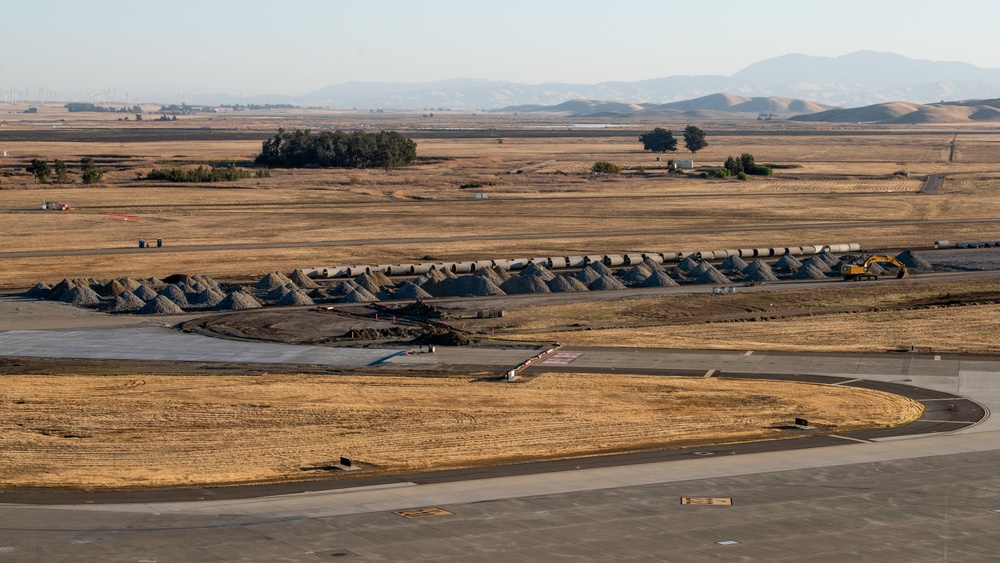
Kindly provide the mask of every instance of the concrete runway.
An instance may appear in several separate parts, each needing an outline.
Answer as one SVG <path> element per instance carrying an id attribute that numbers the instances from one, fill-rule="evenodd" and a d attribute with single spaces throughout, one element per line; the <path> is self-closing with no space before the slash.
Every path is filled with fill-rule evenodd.
<path id="1" fill-rule="evenodd" d="M 648 458 L 604 465 L 582 462 L 495 476 L 435 480 L 432 474 L 366 486 L 243 499 L 223 498 L 214 490 L 196 491 L 202 500 L 92 503 L 77 498 L 65 505 L 0 504 L 0 561 L 318 561 L 344 557 L 354 560 L 513 561 L 585 560 L 670 561 L 758 560 L 763 561 L 980 561 L 996 559 L 1000 522 L 1000 429 L 992 418 L 970 427 L 978 403 L 990 410 L 1000 408 L 1000 359 L 909 354 L 861 355 L 564 348 L 558 362 L 542 362 L 531 369 L 557 371 L 678 372 L 701 377 L 774 376 L 805 381 L 828 375 L 832 384 L 873 386 L 894 385 L 913 391 L 928 408 L 923 433 L 912 437 L 842 436 L 808 449 L 760 451 L 721 447 L 676 452 L 669 462 Z M 224 361 L 233 353 L 243 362 L 267 362 L 279 357 L 345 367 L 374 364 L 383 369 L 496 369 L 533 353 L 519 350 L 438 349 L 438 353 L 401 355 L 399 350 L 345 349 L 294 346 L 255 351 L 257 345 L 181 334 L 154 327 L 116 329 L 107 327 L 94 330 L 0 332 L 0 355 L 182 359 L 188 353 L 204 361 Z M 963 420 L 949 420 L 944 404 L 957 401 L 939 393 L 951 393 L 975 400 L 959 403 Z M 732 499 L 732 505 L 706 505 L 704 499 Z M 410 517 L 393 512 L 429 508 Z M 695 497 L 695 505 L 681 505 L 681 497 Z"/>

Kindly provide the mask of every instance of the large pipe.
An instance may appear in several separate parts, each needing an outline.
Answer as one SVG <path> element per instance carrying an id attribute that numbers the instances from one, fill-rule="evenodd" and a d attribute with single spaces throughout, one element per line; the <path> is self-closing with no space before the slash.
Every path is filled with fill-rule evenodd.
<path id="1" fill-rule="evenodd" d="M 528 259 L 524 258 L 514 258 L 509 260 L 510 270 L 520 270 L 526 267 L 529 263 Z"/>
<path id="2" fill-rule="evenodd" d="M 788 254 L 792 255 L 793 256 L 799 256 L 803 254 L 803 248 L 801 247 L 788 247 Z"/>
<path id="3" fill-rule="evenodd" d="M 754 257 L 768 257 L 773 256 L 773 249 L 767 248 L 755 248 L 754 251 Z"/>
<path id="4" fill-rule="evenodd" d="M 714 260 L 716 257 L 715 251 L 700 251 L 698 252 L 694 252 L 693 255 L 694 259 L 699 261 L 706 260 Z"/>
<path id="5" fill-rule="evenodd" d="M 603 255 L 584 255 L 584 260 L 585 266 L 595 262 L 601 262 L 603 259 Z"/>
<path id="6" fill-rule="evenodd" d="M 566 257 L 549 257 L 549 267 L 552 269 L 564 269 L 568 267 L 567 264 L 568 262 Z"/>
<path id="7" fill-rule="evenodd" d="M 492 266 L 503 271 L 509 271 L 511 268 L 511 264 L 509 260 L 501 259 L 496 260 L 492 260 Z"/>
<path id="8" fill-rule="evenodd" d="M 415 275 L 422 275 L 427 273 L 432 269 L 433 264 L 427 263 L 414 264 L 412 273 Z"/>
<path id="9" fill-rule="evenodd" d="M 587 265 L 584 256 L 567 256 L 566 259 L 566 263 L 568 268 L 581 268 Z"/>
<path id="10" fill-rule="evenodd" d="M 786 247 L 777 247 L 771 249 L 771 256 L 783 256 L 789 254 L 789 249 Z"/>
<path id="11" fill-rule="evenodd" d="M 679 253 L 675 252 L 662 252 L 661 255 L 664 263 L 671 261 L 675 261 L 679 260 Z"/>
<path id="12" fill-rule="evenodd" d="M 624 255 L 624 264 L 630 266 L 635 265 L 642 262 L 644 256 L 639 253 L 628 253 Z"/>
<path id="13" fill-rule="evenodd" d="M 603 261 L 606 266 L 611 267 L 624 265 L 625 261 L 624 257 L 620 255 L 606 255 L 603 257 Z"/>
<path id="14" fill-rule="evenodd" d="M 528 263 L 534 264 L 546 268 L 550 267 L 550 257 L 536 257 L 530 259 Z"/>
<path id="15" fill-rule="evenodd" d="M 474 270 L 475 263 L 466 261 L 467 262 L 457 262 L 451 265 L 451 271 L 457 274 L 460 273 L 470 273 Z"/>
<path id="16" fill-rule="evenodd" d="M 740 249 L 738 250 L 740 258 L 752 258 L 756 257 L 756 253 L 755 249 Z"/>
<path id="17" fill-rule="evenodd" d="M 493 266 L 493 260 L 479 260 L 474 262 L 474 266 L 473 271 L 480 271 L 478 270 L 489 268 Z"/>
<path id="18" fill-rule="evenodd" d="M 662 264 L 664 260 L 663 255 L 659 253 L 645 253 L 642 255 L 644 260 L 648 260 L 654 263 L 658 264 Z"/>

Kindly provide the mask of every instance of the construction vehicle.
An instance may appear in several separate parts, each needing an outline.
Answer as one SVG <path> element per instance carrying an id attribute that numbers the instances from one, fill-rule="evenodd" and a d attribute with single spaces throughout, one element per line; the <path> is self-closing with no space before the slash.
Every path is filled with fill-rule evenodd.
<path id="1" fill-rule="evenodd" d="M 905 265 L 900 262 L 894 257 L 885 255 L 871 255 L 861 264 L 844 263 L 841 268 L 841 273 L 846 281 L 877 280 L 879 276 L 871 271 L 871 266 L 876 263 L 886 263 L 898 267 L 898 272 L 895 277 L 900 279 L 909 277 L 909 272 Z"/>

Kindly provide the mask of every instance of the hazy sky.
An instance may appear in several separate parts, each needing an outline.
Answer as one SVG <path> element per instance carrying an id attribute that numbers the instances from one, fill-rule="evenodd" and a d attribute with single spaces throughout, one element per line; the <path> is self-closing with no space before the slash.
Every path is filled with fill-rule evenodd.
<path id="1" fill-rule="evenodd" d="M 61 97 L 109 88 L 136 94 L 164 92 L 302 94 L 328 85 L 352 81 L 417 82 L 462 77 L 534 83 L 628 81 L 682 74 L 731 74 L 754 62 L 787 53 L 836 56 L 863 49 L 895 52 L 912 58 L 969 62 L 982 67 L 1000 67 L 999 3 L 995 0 L 843 0 L 824 2 L 805 0 L 590 1 L 505 0 L 317 1 L 200 0 L 147 1 L 133 0 L 16 0 L 4 3 L 0 39 L 0 90 L 11 88 L 57 92 Z"/>

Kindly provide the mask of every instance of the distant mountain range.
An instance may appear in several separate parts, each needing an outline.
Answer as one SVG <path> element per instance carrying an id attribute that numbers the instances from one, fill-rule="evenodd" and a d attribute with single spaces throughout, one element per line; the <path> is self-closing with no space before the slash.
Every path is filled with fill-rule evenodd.
<path id="1" fill-rule="evenodd" d="M 837 57 L 820 57 L 797 54 L 784 55 L 755 63 L 732 75 L 674 76 L 631 82 L 607 82 L 596 84 L 551 83 L 535 84 L 468 79 L 459 79 L 422 83 L 388 83 L 352 82 L 329 86 L 301 96 L 259 96 L 243 99 L 244 103 L 293 103 L 297 105 L 368 109 L 415 109 L 448 108 L 474 110 L 490 110 L 523 105 L 554 105 L 574 100 L 603 100 L 633 104 L 663 104 L 700 98 L 723 91 L 749 98 L 782 98 L 808 100 L 829 106 L 862 106 L 890 102 L 928 103 L 949 100 L 1000 98 L 1000 69 L 977 67 L 968 63 L 916 60 L 892 53 L 860 51 Z M 237 103 L 233 96 L 194 96 L 195 103 Z"/>

